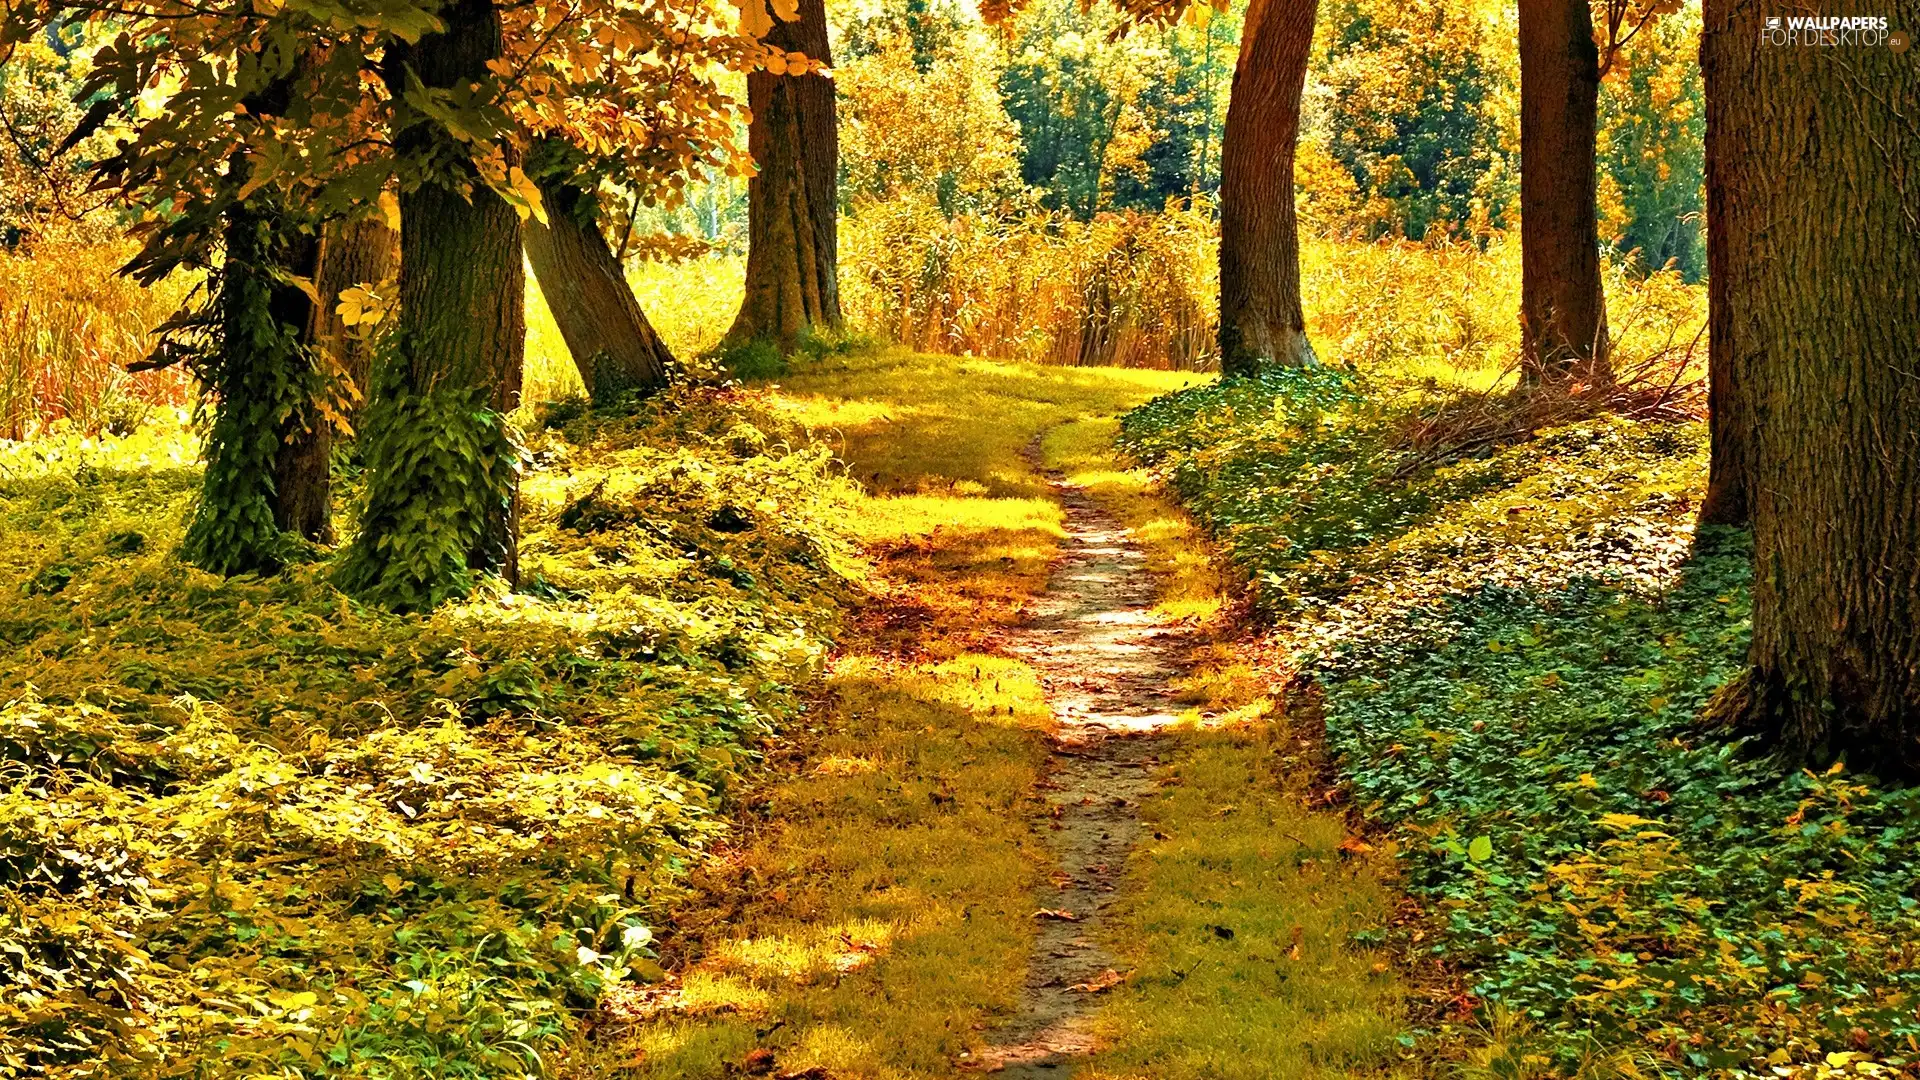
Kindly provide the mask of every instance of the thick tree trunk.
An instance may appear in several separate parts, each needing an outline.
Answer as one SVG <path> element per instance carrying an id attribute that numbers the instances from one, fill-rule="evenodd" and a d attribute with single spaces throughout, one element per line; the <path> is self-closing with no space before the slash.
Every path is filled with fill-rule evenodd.
<path id="1" fill-rule="evenodd" d="M 436 124 L 414 114 L 397 121 L 396 152 L 405 160 L 456 170 L 456 176 L 437 174 L 400 196 L 401 238 L 397 348 L 378 365 L 367 423 L 366 461 L 371 474 L 360 534 L 340 572 L 343 587 L 400 610 L 422 610 L 471 590 L 479 573 L 517 579 L 517 453 L 504 415 L 519 403 L 524 348 L 524 277 L 520 220 L 514 209 L 459 164 L 467 152 Z M 502 51 L 502 21 L 490 0 L 460 0 L 441 12 L 447 28 L 410 47 L 390 47 L 389 84 L 401 85 L 410 68 L 429 89 L 478 83 Z M 458 190 L 462 172 L 471 187 Z"/>
<path id="2" fill-rule="evenodd" d="M 1317 0 L 1254 0 L 1248 10 L 1225 123 L 1221 150 L 1220 337 L 1221 369 L 1227 376 L 1252 374 L 1269 367 L 1310 365 L 1316 358 L 1306 334 L 1301 297 L 1294 183 L 1294 164 L 1305 75 L 1317 10 Z"/>
<path id="3" fill-rule="evenodd" d="M 1710 0 L 1706 25 L 1720 29 L 1709 92 L 1743 138 L 1721 159 L 1716 181 L 1725 213 L 1724 258 L 1736 267 L 1723 300 L 1735 356 L 1750 470 L 1746 491 L 1753 526 L 1755 571 L 1750 669 L 1719 706 L 1740 711 L 1788 755 L 1823 758 L 1844 753 L 1855 769 L 1890 774 L 1920 772 L 1920 157 L 1913 121 L 1920 113 L 1920 63 L 1883 45 L 1806 46 L 1765 44 L 1757 7 Z M 1920 22 L 1920 4 L 1905 0 L 1887 11 L 1895 28 Z"/>
<path id="4" fill-rule="evenodd" d="M 356 286 L 377 284 L 393 275 L 398 256 L 398 235 L 380 218 L 363 218 L 355 221 L 330 223 L 322 232 L 319 267 L 315 285 L 322 302 L 315 308 L 309 339 L 332 353 L 346 379 L 352 384 L 352 405 L 347 411 L 348 420 L 357 429 L 371 386 L 371 347 L 361 338 L 350 334 L 337 311 L 341 292 Z"/>
<path id="5" fill-rule="evenodd" d="M 1522 237 L 1522 296 L 1523 374 L 1529 383 L 1611 383 L 1607 325 L 1599 263 L 1595 163 L 1598 60 L 1588 0 L 1521 0 L 1519 7 L 1519 48 L 1521 65 Z"/>
<path id="6" fill-rule="evenodd" d="M 1708 486 L 1698 519 L 1701 525 L 1745 525 L 1749 519 L 1748 482 L 1751 434 L 1755 421 L 1741 395 L 1748 383 L 1734 335 L 1731 303 L 1744 286 L 1734 286 L 1742 273 L 1730 237 L 1751 227 L 1735 218 L 1741 208 L 1732 201 L 1727 183 L 1730 172 L 1751 152 L 1743 125 L 1749 112 L 1721 89 L 1746 85 L 1753 77 L 1754 49 L 1738 35 L 1754 32 L 1755 15 L 1749 0 L 1707 0 L 1700 49 L 1700 65 L 1707 88 L 1705 152 L 1709 316 L 1708 320 L 1709 422 L 1712 448 Z"/>
<path id="7" fill-rule="evenodd" d="M 730 342 L 768 339 L 786 351 L 794 347 L 808 328 L 839 330 L 842 321 L 837 282 L 837 193 L 838 149 L 835 91 L 831 80 L 819 75 L 773 75 L 763 71 L 749 73 L 749 148 L 759 170 L 749 182 L 749 248 L 743 304 L 727 337 Z M 799 0 L 799 18 L 792 22 L 776 21 L 764 39 L 767 43 L 824 62 L 830 60 L 824 0 Z"/>
<path id="8" fill-rule="evenodd" d="M 597 196 L 566 183 L 549 183 L 541 188 L 549 225 L 528 221 L 524 236 L 528 257 L 556 322 L 594 402 L 602 404 L 663 386 L 676 361 L 646 318 L 598 224 Z"/>

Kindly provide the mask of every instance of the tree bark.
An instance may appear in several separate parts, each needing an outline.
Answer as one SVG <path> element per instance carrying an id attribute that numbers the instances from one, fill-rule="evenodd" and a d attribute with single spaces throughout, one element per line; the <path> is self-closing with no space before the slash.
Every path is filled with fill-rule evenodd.
<path id="1" fill-rule="evenodd" d="M 183 545 L 186 558 L 203 568 L 222 574 L 277 571 L 286 553 L 281 534 L 292 533 L 317 542 L 331 542 L 330 429 L 315 404 L 323 385 L 311 354 L 313 302 L 289 277 L 311 279 L 317 271 L 320 245 L 310 226 L 268 188 L 226 209 L 217 310 L 220 328 L 216 353 L 198 372 L 215 404 L 214 420 L 206 440 L 202 495 Z M 295 73 L 289 70 L 243 98 L 251 115 L 282 115 L 289 107 Z M 229 183 L 244 185 L 253 166 L 245 155 L 236 153 L 230 164 Z"/>
<path id="2" fill-rule="evenodd" d="M 396 348 L 378 364 L 368 419 L 366 457 L 370 477 L 360 532 L 339 574 L 343 588 L 400 610 L 423 610 L 470 591 L 479 574 L 517 580 L 517 451 L 505 417 L 519 402 L 525 334 L 522 229 L 516 211 L 474 175 L 464 147 L 430 119 L 407 111 L 396 119 L 395 154 L 412 167 L 431 170 L 399 199 L 401 225 Z M 459 0 L 441 12 L 446 29 L 411 46 L 389 46 L 388 85 L 402 87 L 409 69 L 429 88 L 472 85 L 488 77 L 487 62 L 502 55 L 502 24 L 492 0 Z"/>
<path id="3" fill-rule="evenodd" d="M 1715 177 L 1725 222 L 1723 259 L 1735 267 L 1722 296 L 1742 410 L 1755 567 L 1750 668 L 1719 705 L 1752 723 L 1790 757 L 1845 756 L 1857 771 L 1910 775 L 1920 771 L 1920 404 L 1920 155 L 1913 118 L 1920 115 L 1920 63 L 1883 45 L 1774 45 L 1761 40 L 1762 12 L 1750 4 L 1709 0 L 1706 25 L 1716 28 L 1709 95 L 1738 142 L 1723 145 Z M 1905 0 L 1889 10 L 1894 28 L 1920 20 L 1920 4 Z"/>
<path id="4" fill-rule="evenodd" d="M 1596 187 L 1596 116 L 1599 79 L 1598 58 L 1588 0 L 1521 0 L 1519 7 L 1519 49 L 1521 66 L 1522 371 L 1527 382 L 1602 385 L 1613 381 L 1607 355 L 1608 331 L 1599 262 Z"/>
<path id="5" fill-rule="evenodd" d="M 1301 297 L 1294 181 L 1294 165 L 1303 89 L 1317 11 L 1317 0 L 1253 0 L 1247 14 L 1221 144 L 1220 340 L 1221 370 L 1229 376 L 1253 374 L 1268 367 L 1300 367 L 1316 362 L 1306 332 Z"/>
<path id="6" fill-rule="evenodd" d="M 832 81 L 818 74 L 794 76 L 755 71 L 748 75 L 750 152 L 759 169 L 749 182 L 749 245 L 744 302 L 726 340 L 734 343 L 763 339 L 790 351 L 810 328 L 838 330 L 843 324 L 837 285 L 837 193 L 838 149 L 835 92 Z M 799 18 L 791 23 L 776 19 L 764 42 L 824 62 L 830 61 L 824 0 L 799 0 Z"/>
<path id="7" fill-rule="evenodd" d="M 1700 64 L 1706 88 L 1705 160 L 1708 281 L 1708 401 L 1711 448 L 1709 482 L 1698 520 L 1701 525 L 1746 525 L 1749 519 L 1748 480 L 1754 419 L 1741 395 L 1748 383 L 1734 335 L 1732 299 L 1741 289 L 1733 284 L 1742 274 L 1730 237 L 1751 227 L 1735 218 L 1740 208 L 1731 200 L 1727 177 L 1749 153 L 1749 136 L 1740 125 L 1749 118 L 1723 88 L 1739 87 L 1752 80 L 1753 49 L 1736 35 L 1754 31 L 1754 14 L 1749 0 L 1707 0 L 1700 49 Z"/>
<path id="8" fill-rule="evenodd" d="M 646 318 L 627 281 L 621 265 L 599 229 L 597 195 L 567 183 L 555 182 L 540 186 L 549 224 L 528 221 L 524 235 L 528 257 L 556 322 L 594 402 L 602 404 L 661 387 L 676 364 L 673 355 Z"/>
<path id="9" fill-rule="evenodd" d="M 369 217 L 349 222 L 332 222 L 322 230 L 318 275 L 314 284 L 322 302 L 316 307 L 308 338 L 333 353 L 341 372 L 352 385 L 352 403 L 346 412 L 350 425 L 357 429 L 370 390 L 372 349 L 366 341 L 349 333 L 337 310 L 341 293 L 352 287 L 380 283 L 393 275 L 398 256 L 398 236 L 382 219 Z"/>

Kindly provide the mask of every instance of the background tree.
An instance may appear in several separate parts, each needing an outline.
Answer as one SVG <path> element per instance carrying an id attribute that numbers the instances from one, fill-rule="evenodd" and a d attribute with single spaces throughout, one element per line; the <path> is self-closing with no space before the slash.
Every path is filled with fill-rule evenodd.
<path id="1" fill-rule="evenodd" d="M 345 391 L 340 402 L 341 424 L 350 433 L 357 428 L 370 389 L 373 349 L 369 337 L 354 333 L 339 311 L 339 297 L 351 288 L 380 287 L 396 277 L 399 235 L 380 214 L 355 219 L 330 221 L 322 230 L 318 274 L 314 282 L 318 301 L 313 307 L 313 325 L 308 337 L 320 348 L 326 350 L 341 379 Z"/>
<path id="2" fill-rule="evenodd" d="M 603 404 L 665 385 L 677 361 L 646 317 L 626 278 L 624 268 L 602 231 L 598 179 L 556 164 L 548 166 L 539 184 L 547 220 L 529 220 L 524 237 L 529 262 L 540 283 L 543 294 L 593 401 Z M 563 161 L 569 156 L 562 151 L 548 151 Z"/>
<path id="3" fill-rule="evenodd" d="M 1611 381 L 1605 306 L 1599 266 L 1595 160 L 1600 57 L 1587 0 L 1520 0 L 1519 9 L 1521 100 L 1522 372 L 1530 382 L 1603 384 Z"/>
<path id="4" fill-rule="evenodd" d="M 1751 375 L 1742 365 L 1744 350 L 1736 343 L 1735 297 L 1748 295 L 1743 262 L 1750 248 L 1744 238 L 1753 231 L 1753 223 L 1736 216 L 1752 204 L 1740 198 L 1729 184 L 1738 161 L 1752 152 L 1749 143 L 1753 111 L 1738 100 L 1740 88 L 1754 84 L 1757 52 L 1738 36 L 1757 34 L 1754 9 L 1743 0 L 1714 0 L 1703 5 L 1700 65 L 1706 87 L 1704 146 L 1708 308 L 1708 400 L 1711 453 L 1708 486 L 1699 517 L 1702 525 L 1744 525 L 1748 523 L 1752 443 L 1757 422 L 1745 397 Z"/>
<path id="5" fill-rule="evenodd" d="M 1317 90 L 1308 106 L 1303 136 L 1350 174 L 1355 205 L 1344 230 L 1369 238 L 1397 234 L 1412 239 L 1503 228 L 1511 221 L 1516 171 L 1511 145 L 1513 71 L 1499 48 L 1502 23 L 1473 6 L 1439 0 L 1341 0 L 1322 9 L 1321 36 L 1325 44 L 1324 63 L 1309 71 L 1309 85 Z"/>
<path id="6" fill-rule="evenodd" d="M 1254 0 L 1248 11 L 1226 119 L 1221 158 L 1220 348 L 1222 371 L 1230 375 L 1250 374 L 1270 366 L 1301 366 L 1314 363 L 1314 353 L 1306 335 L 1300 292 L 1298 242 L 1294 188 L 1294 161 L 1307 61 L 1313 37 L 1317 0 Z"/>
<path id="7" fill-rule="evenodd" d="M 1764 43 L 1755 5 L 1715 0 L 1708 5 L 1707 91 L 1712 108 L 1714 224 L 1725 228 L 1714 249 L 1734 272 L 1714 297 L 1733 346 L 1731 375 L 1751 471 L 1745 488 L 1754 536 L 1753 634 L 1747 674 L 1718 702 L 1718 710 L 1755 726 L 1790 756 L 1844 755 L 1857 770 L 1890 773 L 1920 772 L 1920 374 L 1915 367 L 1920 304 L 1920 157 L 1899 136 L 1920 112 L 1920 65 L 1885 46 L 1787 47 Z M 1919 13 L 1910 3 L 1893 9 L 1909 18 Z"/>
<path id="8" fill-rule="evenodd" d="M 843 322 L 839 298 L 837 219 L 838 138 L 834 87 L 821 69 L 830 59 L 824 0 L 779 0 L 760 27 L 760 40 L 777 51 L 802 54 L 808 62 L 775 62 L 748 75 L 749 149 L 758 170 L 749 183 L 749 242 L 744 299 L 727 339 L 733 342 L 767 340 L 788 351 L 811 329 L 838 330 Z"/>

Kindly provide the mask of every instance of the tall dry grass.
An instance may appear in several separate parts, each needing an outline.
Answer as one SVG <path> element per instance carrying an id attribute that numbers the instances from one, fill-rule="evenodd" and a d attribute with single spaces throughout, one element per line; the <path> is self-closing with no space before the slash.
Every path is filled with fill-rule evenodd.
<path id="1" fill-rule="evenodd" d="M 42 243 L 29 256 L 0 252 L 0 439 L 21 440 L 60 426 L 88 434 L 131 432 L 155 407 L 186 406 L 193 398 L 192 377 L 176 369 L 129 375 L 124 366 L 145 356 L 151 347 L 150 330 L 176 311 L 189 285 L 177 281 L 148 290 L 114 273 L 131 252 L 124 244 Z"/>
<path id="2" fill-rule="evenodd" d="M 1041 213 L 992 220 L 968 216 L 949 219 L 934 206 L 897 201 L 866 207 L 843 221 L 842 298 L 851 328 L 922 350 L 1056 364 L 1206 370 L 1216 362 L 1217 233 L 1210 215 L 1197 210 L 1102 215 L 1087 223 Z M 1306 239 L 1302 248 L 1302 283 L 1310 334 L 1323 360 L 1455 392 L 1495 396 L 1514 385 L 1518 358 L 1519 238 L 1495 236 L 1488 245 Z M 125 373 L 150 347 L 147 330 L 175 311 L 189 284 L 177 281 L 149 291 L 113 274 L 128 252 L 122 245 L 42 244 L 31 257 L 0 253 L 0 438 L 20 439 L 61 425 L 84 434 L 131 430 L 151 409 L 190 405 L 195 388 L 185 372 Z M 1648 275 L 1613 266 L 1606 285 L 1617 367 L 1636 397 L 1628 405 L 1697 409 L 1704 362 L 1705 290 L 1665 271 Z M 739 255 L 715 254 L 677 262 L 636 264 L 628 275 L 651 321 L 680 356 L 693 357 L 718 344 L 739 306 L 743 266 Z M 574 367 L 530 274 L 526 399 L 551 400 L 583 393 Z"/>
<path id="3" fill-rule="evenodd" d="M 1215 229 L 1207 213 L 1190 209 L 1102 214 L 1087 222 L 1040 212 L 998 219 L 963 214 L 949 219 L 931 201 L 903 198 L 862 207 L 842 224 L 842 302 L 851 325 L 919 350 L 1079 366 L 1100 365 L 1162 369 L 1209 369 L 1215 362 L 1217 267 Z"/>

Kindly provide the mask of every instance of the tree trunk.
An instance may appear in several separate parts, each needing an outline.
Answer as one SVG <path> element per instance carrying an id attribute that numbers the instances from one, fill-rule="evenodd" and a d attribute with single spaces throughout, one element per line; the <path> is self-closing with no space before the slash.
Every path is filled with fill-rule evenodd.
<path id="1" fill-rule="evenodd" d="M 835 91 L 831 80 L 819 75 L 788 76 L 758 71 L 748 74 L 750 152 L 759 170 L 749 182 L 749 245 L 744 302 L 726 339 L 732 343 L 763 339 L 790 351 L 810 328 L 837 330 L 843 325 L 837 286 L 837 189 L 838 151 Z M 824 62 L 830 60 L 824 0 L 799 0 L 799 18 L 791 23 L 776 19 L 764 42 Z"/>
<path id="2" fill-rule="evenodd" d="M 1221 369 L 1228 376 L 1253 374 L 1268 367 L 1300 367 L 1316 362 L 1306 331 L 1301 301 L 1294 168 L 1302 95 L 1318 0 L 1253 0 L 1247 14 L 1221 144 L 1220 337 Z"/>
<path id="3" fill-rule="evenodd" d="M 549 224 L 528 221 L 524 235 L 528 257 L 555 320 L 594 402 L 603 405 L 630 394 L 663 387 L 676 360 L 645 317 L 618 261 L 599 229 L 597 196 L 567 183 L 543 183 L 541 189 Z"/>
<path id="4" fill-rule="evenodd" d="M 313 302 L 289 277 L 312 279 L 317 267 L 320 245 L 311 228 L 268 188 L 226 209 L 217 308 L 220 329 L 215 354 L 199 367 L 202 382 L 214 402 L 214 420 L 207 437 L 201 499 L 182 545 L 187 560 L 219 574 L 276 571 L 286 557 L 285 532 L 318 542 L 331 542 L 330 429 L 314 403 L 323 387 L 310 350 Z M 287 72 L 243 99 L 255 116 L 281 115 L 288 109 L 294 75 Z M 244 155 L 233 157 L 228 182 L 244 185 L 252 166 Z"/>
<path id="5" fill-rule="evenodd" d="M 1821 758 L 1845 755 L 1856 770 L 1889 774 L 1920 773 L 1920 222 L 1920 153 L 1912 136 L 1920 107 L 1920 64 L 1881 45 L 1808 46 L 1765 43 L 1755 7 L 1711 0 L 1706 25 L 1718 28 L 1709 94 L 1740 140 L 1723 148 L 1715 178 L 1725 213 L 1724 259 L 1736 268 L 1723 298 L 1742 408 L 1755 567 L 1750 670 L 1719 704 L 1752 723 L 1789 756 Z M 1920 20 L 1920 4 L 1893 3 L 1894 28 Z"/>
<path id="6" fill-rule="evenodd" d="M 1731 303 L 1742 268 L 1732 258 L 1736 251 L 1729 238 L 1750 228 L 1749 223 L 1737 222 L 1727 183 L 1730 172 L 1750 152 L 1747 133 L 1739 126 L 1748 119 L 1747 112 L 1718 88 L 1741 86 L 1751 81 L 1754 50 L 1738 35 L 1754 32 L 1754 14 L 1747 0 L 1707 0 L 1700 49 L 1700 65 L 1707 90 L 1706 103 L 1705 161 L 1708 281 L 1708 399 L 1711 454 L 1708 486 L 1699 517 L 1700 525 L 1745 525 L 1749 519 L 1748 480 L 1753 419 L 1741 394 L 1750 378 L 1742 369 L 1734 335 Z"/>
<path id="7" fill-rule="evenodd" d="M 344 377 L 352 384 L 351 403 L 346 412 L 350 424 L 356 430 L 370 391 L 372 350 L 366 341 L 349 333 L 337 310 L 341 293 L 351 287 L 377 284 L 392 276 L 398 255 L 398 236 L 380 218 L 363 218 L 355 221 L 330 223 L 322 232 L 318 275 L 314 283 L 321 302 L 315 309 L 309 339 L 333 354 Z"/>
<path id="8" fill-rule="evenodd" d="M 1606 316 L 1599 266 L 1595 153 L 1599 70 L 1588 0 L 1521 0 L 1519 7 L 1519 47 L 1521 66 L 1521 183 L 1523 376 L 1530 383 L 1611 383 Z"/>
<path id="9" fill-rule="evenodd" d="M 396 154 L 417 165 L 433 164 L 437 171 L 400 197 L 401 239 L 398 340 L 392 353 L 381 360 L 367 420 L 366 459 L 370 475 L 361 531 L 340 571 L 342 587 L 399 610 L 424 610 L 471 590 L 479 574 L 497 574 L 512 582 L 517 578 L 517 451 L 505 416 L 519 401 L 525 331 L 521 225 L 515 210 L 473 176 L 465 151 L 437 124 L 410 113 L 396 119 Z M 464 86 L 486 78 L 488 61 L 502 55 L 502 22 L 490 0 L 461 0 L 441 12 L 447 28 L 410 46 L 389 46 L 388 85 L 401 87 L 410 68 L 428 88 Z"/>

